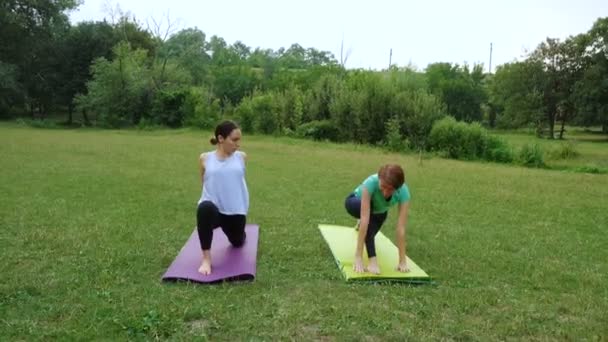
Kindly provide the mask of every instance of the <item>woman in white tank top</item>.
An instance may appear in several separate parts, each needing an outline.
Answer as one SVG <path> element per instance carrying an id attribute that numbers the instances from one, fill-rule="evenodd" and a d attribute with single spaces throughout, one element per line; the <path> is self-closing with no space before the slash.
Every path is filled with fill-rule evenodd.
<path id="1" fill-rule="evenodd" d="M 212 264 L 210 251 L 213 237 L 213 229 L 221 227 L 231 244 L 237 248 L 243 246 L 246 236 L 245 231 L 246 217 L 249 205 L 249 196 L 245 176 L 246 153 L 238 151 L 241 140 L 241 132 L 238 126 L 232 121 L 224 121 L 216 127 L 214 137 L 210 139 L 211 144 L 216 145 L 216 151 L 202 153 L 199 158 L 199 166 L 202 185 L 202 193 L 198 202 L 197 215 L 197 228 L 203 256 L 199 272 L 206 275 L 212 273 Z"/>

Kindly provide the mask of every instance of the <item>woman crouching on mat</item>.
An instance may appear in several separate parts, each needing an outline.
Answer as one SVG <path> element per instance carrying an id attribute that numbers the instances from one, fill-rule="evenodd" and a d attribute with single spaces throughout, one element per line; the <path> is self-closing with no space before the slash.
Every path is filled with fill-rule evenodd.
<path id="1" fill-rule="evenodd" d="M 409 272 L 406 256 L 406 228 L 410 196 L 409 189 L 404 182 L 404 172 L 400 165 L 388 164 L 381 167 L 377 174 L 373 174 L 368 177 L 345 199 L 345 206 L 348 213 L 354 217 L 360 219 L 358 223 L 358 235 L 355 255 L 354 270 L 359 273 L 367 271 L 376 274 L 380 273 L 375 251 L 375 236 L 386 219 L 388 210 L 392 206 L 398 204 L 399 213 L 396 230 L 399 259 L 396 269 L 401 272 Z M 362 257 L 364 242 L 368 256 L 368 267 L 364 268 Z"/>
<path id="2" fill-rule="evenodd" d="M 199 272 L 205 275 L 211 274 L 211 247 L 214 228 L 221 227 L 232 246 L 239 248 L 244 244 L 246 236 L 245 231 L 246 217 L 249 205 L 249 195 L 245 177 L 246 153 L 238 151 L 241 141 L 241 130 L 233 121 L 224 121 L 216 127 L 214 137 L 210 139 L 211 144 L 216 145 L 216 151 L 202 153 L 199 158 L 200 175 L 202 183 L 202 195 L 198 202 L 197 215 L 197 228 L 203 256 Z"/>

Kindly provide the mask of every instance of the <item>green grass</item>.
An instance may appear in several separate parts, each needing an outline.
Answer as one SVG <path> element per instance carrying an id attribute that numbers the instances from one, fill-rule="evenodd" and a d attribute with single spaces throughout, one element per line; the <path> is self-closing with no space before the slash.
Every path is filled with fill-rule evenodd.
<path id="1" fill-rule="evenodd" d="M 196 165 L 198 153 L 209 148 L 207 134 L 191 131 L 135 131 L 36 129 L 0 123 L 0 251 L 2 276 L 0 282 L 0 340 L 122 340 L 126 339 L 221 340 L 442 340 L 605 340 L 608 336 L 608 176 L 523 168 L 511 165 L 465 162 L 432 158 L 418 162 L 418 156 L 389 154 L 370 147 L 326 144 L 272 137 L 244 136 L 243 149 L 249 154 L 248 179 L 251 196 L 250 220 L 261 226 L 257 277 L 254 282 L 211 286 L 160 283 L 160 278 L 192 232 L 200 189 Z M 404 164 L 413 198 L 408 233 L 408 254 L 437 281 L 437 286 L 410 286 L 399 284 L 348 284 L 342 278 L 317 228 L 318 223 L 354 225 L 343 208 L 343 199 L 358 182 L 389 160 Z M 391 212 L 383 233 L 394 238 L 395 213 Z"/>
<path id="2" fill-rule="evenodd" d="M 493 131 L 493 133 L 505 139 L 511 147 L 518 151 L 525 144 L 532 145 L 537 144 L 543 151 L 545 162 L 549 168 L 583 172 L 586 170 L 597 170 L 604 173 L 608 173 L 608 135 L 588 132 L 576 127 L 569 127 L 563 140 L 556 139 L 552 140 L 546 139 L 540 139 L 534 136 L 533 132 L 519 131 L 513 131 L 509 132 L 501 131 Z M 578 155 L 565 158 L 561 158 L 555 155 L 562 147 L 569 144 L 572 146 Z"/>

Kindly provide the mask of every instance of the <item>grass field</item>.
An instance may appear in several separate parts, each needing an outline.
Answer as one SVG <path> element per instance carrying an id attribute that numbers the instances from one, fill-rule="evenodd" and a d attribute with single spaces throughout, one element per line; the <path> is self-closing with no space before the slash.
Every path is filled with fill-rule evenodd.
<path id="1" fill-rule="evenodd" d="M 524 144 L 532 145 L 536 144 L 543 150 L 545 162 L 549 168 L 574 171 L 594 169 L 602 171 L 602 173 L 608 173 L 608 136 L 604 134 L 598 134 L 599 131 L 590 132 L 580 128 L 574 127 L 569 127 L 563 140 L 556 139 L 552 140 L 535 138 L 532 131 L 515 131 L 511 132 L 497 131 L 492 132 L 505 139 L 516 152 Z M 578 155 L 567 158 L 559 158 L 555 153 L 565 147 L 564 145 L 569 145 Z"/>
<path id="2" fill-rule="evenodd" d="M 193 230 L 195 205 L 201 193 L 196 160 L 201 151 L 210 149 L 208 134 L 192 131 L 135 131 L 35 129 L 0 123 L 0 257 L 0 340 L 122 340 L 126 339 L 219 340 L 521 340 L 608 340 L 608 176 L 429 158 L 419 161 L 418 156 L 390 154 L 374 148 L 245 135 L 242 149 L 249 154 L 248 181 L 251 197 L 249 221 L 261 225 L 257 277 L 255 282 L 209 286 L 160 283 L 160 278 Z M 404 164 L 413 198 L 408 229 L 408 255 L 436 280 L 436 286 L 413 286 L 394 284 L 352 284 L 344 282 L 316 226 L 320 223 L 354 225 L 343 208 L 343 199 L 359 182 L 389 160 Z M 608 144 L 590 143 L 599 156 L 595 163 L 608 160 Z M 395 213 L 391 212 L 383 231 L 391 240 L 394 235 Z"/>

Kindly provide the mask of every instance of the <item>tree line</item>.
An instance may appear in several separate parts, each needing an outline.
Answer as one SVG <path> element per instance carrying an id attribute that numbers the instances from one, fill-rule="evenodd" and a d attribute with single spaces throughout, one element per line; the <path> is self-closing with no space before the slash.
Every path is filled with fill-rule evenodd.
<path id="1" fill-rule="evenodd" d="M 295 44 L 276 50 L 250 47 L 239 41 L 232 44 L 217 36 L 209 37 L 199 28 L 187 28 L 172 33 L 169 19 L 164 32 L 158 23 L 151 28 L 122 13 L 114 20 L 71 24 L 65 12 L 78 6 L 77 0 L 6 0 L 0 8 L 0 90 L 0 116 L 5 118 L 20 117 L 43 119 L 53 115 L 64 115 L 66 124 L 117 127 L 161 125 L 171 127 L 192 126 L 209 129 L 221 118 L 236 119 L 245 131 L 374 144 L 396 144 L 414 148 L 427 148 L 434 123 L 448 116 L 465 123 L 479 123 L 487 127 L 507 128 L 534 127 L 539 136 L 562 138 L 566 124 L 602 127 L 603 133 L 608 133 L 608 18 L 598 18 L 589 31 L 563 40 L 548 38 L 522 60 L 500 65 L 493 74 L 485 73 L 482 65 L 434 63 L 421 70 L 407 66 L 393 66 L 385 70 L 347 69 L 342 55 L 338 61 L 332 53 Z"/>

